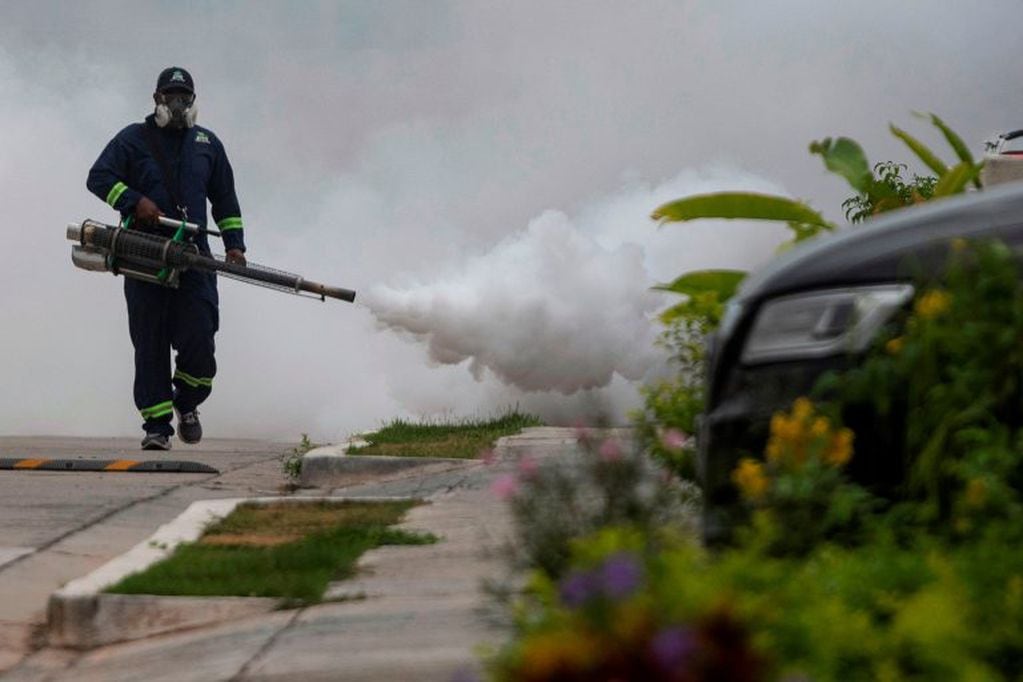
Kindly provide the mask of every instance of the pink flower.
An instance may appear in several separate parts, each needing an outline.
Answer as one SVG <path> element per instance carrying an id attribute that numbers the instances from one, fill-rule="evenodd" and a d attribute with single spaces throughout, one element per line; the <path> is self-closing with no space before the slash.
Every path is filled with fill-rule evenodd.
<path id="1" fill-rule="evenodd" d="M 518 493 L 520 486 L 518 478 L 515 474 L 508 473 L 497 477 L 492 483 L 490 487 L 491 492 L 497 497 L 502 500 L 507 500 L 513 497 Z"/>
<path id="2" fill-rule="evenodd" d="M 518 471 L 522 478 L 526 479 L 534 477 L 538 473 L 539 465 L 535 458 L 534 458 L 529 455 L 523 455 L 518 462 Z"/>
<path id="3" fill-rule="evenodd" d="M 601 458 L 604 462 L 616 462 L 621 460 L 623 456 L 622 448 L 620 443 L 617 439 L 609 438 L 602 443 L 598 451 Z"/>
<path id="4" fill-rule="evenodd" d="M 674 428 L 670 428 L 661 433 L 661 440 L 662 444 L 666 449 L 674 451 L 679 451 L 685 446 L 687 439 L 685 435 L 679 430 Z"/>
<path id="5" fill-rule="evenodd" d="M 492 448 L 486 448 L 481 450 L 479 454 L 480 459 L 487 465 L 493 465 L 497 460 L 496 451 Z"/>

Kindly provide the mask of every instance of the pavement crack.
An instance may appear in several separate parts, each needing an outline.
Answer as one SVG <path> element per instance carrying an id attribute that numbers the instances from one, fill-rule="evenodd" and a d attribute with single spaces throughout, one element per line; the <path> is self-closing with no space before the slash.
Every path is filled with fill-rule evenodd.
<path id="1" fill-rule="evenodd" d="M 291 628 L 300 616 L 306 611 L 306 606 L 297 610 L 294 614 L 284 625 L 271 635 L 249 660 L 245 662 L 235 675 L 229 678 L 229 682 L 239 682 L 245 679 L 249 672 L 258 662 L 273 646 L 282 635 Z"/>

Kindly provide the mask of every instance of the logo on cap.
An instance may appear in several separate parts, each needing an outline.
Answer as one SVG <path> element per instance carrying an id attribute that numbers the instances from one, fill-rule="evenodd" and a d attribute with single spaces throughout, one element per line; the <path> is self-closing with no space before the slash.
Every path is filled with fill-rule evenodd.
<path id="1" fill-rule="evenodd" d="M 171 81 L 185 82 L 184 76 L 180 70 L 176 70 L 171 77 Z"/>

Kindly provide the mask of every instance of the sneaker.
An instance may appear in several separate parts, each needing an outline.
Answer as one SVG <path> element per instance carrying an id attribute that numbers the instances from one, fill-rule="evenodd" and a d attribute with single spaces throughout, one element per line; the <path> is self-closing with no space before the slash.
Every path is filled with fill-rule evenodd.
<path id="1" fill-rule="evenodd" d="M 160 433 L 147 433 L 140 443 L 143 450 L 160 450 L 167 451 L 171 449 L 171 442 L 167 435 Z"/>
<path id="2" fill-rule="evenodd" d="M 178 412 L 178 425 L 177 429 L 178 437 L 185 443 L 192 444 L 198 443 L 202 437 L 202 429 L 197 410 L 193 410 L 185 413 Z"/>

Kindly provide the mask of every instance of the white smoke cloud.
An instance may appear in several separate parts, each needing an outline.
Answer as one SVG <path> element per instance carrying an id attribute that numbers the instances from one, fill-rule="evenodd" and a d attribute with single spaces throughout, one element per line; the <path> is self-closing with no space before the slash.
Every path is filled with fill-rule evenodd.
<path id="1" fill-rule="evenodd" d="M 655 189 L 634 187 L 585 207 L 575 221 L 563 212 L 548 210 L 485 254 L 468 259 L 460 268 L 428 284 L 407 288 L 377 286 L 363 298 L 383 328 L 394 330 L 426 345 L 430 361 L 446 365 L 465 364 L 476 381 L 484 380 L 486 369 L 504 383 L 525 391 L 556 391 L 566 395 L 609 385 L 616 376 L 636 383 L 665 368 L 665 354 L 653 345 L 659 330 L 653 314 L 665 305 L 665 295 L 651 291 L 658 272 L 662 281 L 697 267 L 748 267 L 769 257 L 782 236 L 780 229 L 747 224 L 712 224 L 715 235 L 686 226 L 657 234 L 646 214 L 660 201 L 699 192 L 726 189 L 777 190 L 764 180 L 720 170 L 712 174 L 685 173 Z M 714 244 L 728 244 L 716 255 Z"/>
<path id="2" fill-rule="evenodd" d="M 532 221 L 525 232 L 501 243 L 489 255 L 468 261 L 463 272 L 430 286 L 402 291 L 384 287 L 375 288 L 367 298 L 369 307 L 384 326 L 405 331 L 428 344 L 430 359 L 441 364 L 457 364 L 470 359 L 469 370 L 480 381 L 487 368 L 502 381 L 528 391 L 556 390 L 565 394 L 608 385 L 615 373 L 632 380 L 640 380 L 654 361 L 649 316 L 656 305 L 656 297 L 645 288 L 648 280 L 640 247 L 627 245 L 608 251 L 578 232 L 563 213 L 551 211 Z"/>

